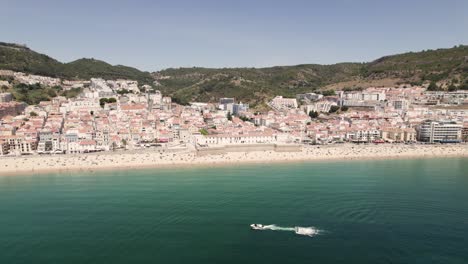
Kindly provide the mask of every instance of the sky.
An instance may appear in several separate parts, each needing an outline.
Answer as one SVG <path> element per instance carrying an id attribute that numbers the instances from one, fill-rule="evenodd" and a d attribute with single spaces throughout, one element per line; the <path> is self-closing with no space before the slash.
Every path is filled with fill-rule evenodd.
<path id="1" fill-rule="evenodd" d="M 69 62 L 83 57 L 103 60 L 112 64 L 121 64 L 147 71 L 154 71 L 172 67 L 260 67 L 311 63 L 330 64 L 341 62 L 362 62 L 371 61 L 382 56 L 411 51 L 451 47 L 461 44 L 468 44 L 468 0 L 318 0 L 238 0 L 234 1 L 214 0 L 125 0 L 0 0 L 1 11 L 0 20 L 0 41 L 24 44 L 34 50 L 48 55 L 62 62 Z"/>

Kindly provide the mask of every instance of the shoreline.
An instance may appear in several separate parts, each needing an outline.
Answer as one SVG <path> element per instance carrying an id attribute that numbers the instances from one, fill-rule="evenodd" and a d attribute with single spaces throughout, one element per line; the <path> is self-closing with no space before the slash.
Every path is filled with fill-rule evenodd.
<path id="1" fill-rule="evenodd" d="M 449 145 L 364 145 L 342 144 L 344 145 L 312 146 L 304 146 L 300 152 L 285 152 L 263 151 L 241 152 L 231 152 L 223 154 L 198 156 L 196 152 L 136 152 L 128 153 L 124 152 L 118 153 L 113 152 L 105 153 L 81 154 L 57 156 L 36 156 L 8 157 L 0 158 L 0 175 L 5 176 L 46 174 L 54 173 L 90 172 L 101 171 L 166 168 L 214 167 L 247 164 L 270 164 L 336 161 L 344 161 L 406 159 L 451 158 L 449 157 L 461 158 L 468 157 L 468 144 Z"/>

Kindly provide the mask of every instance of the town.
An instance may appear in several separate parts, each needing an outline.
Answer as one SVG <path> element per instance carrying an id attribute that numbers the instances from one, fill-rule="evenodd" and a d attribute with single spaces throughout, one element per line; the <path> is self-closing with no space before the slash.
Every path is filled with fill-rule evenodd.
<path id="1" fill-rule="evenodd" d="M 84 81 L 74 81 L 2 70 L 0 75 L 28 85 L 39 84 L 46 87 L 61 86 L 64 90 L 79 89 L 80 93 L 74 98 L 57 96 L 48 101 L 42 101 L 35 106 L 16 101 L 11 93 L 6 92 L 0 93 L 0 156 L 11 156 L 49 154 L 69 154 L 128 150 L 186 148 L 199 150 L 210 147 L 265 144 L 316 145 L 338 144 L 348 142 L 359 144 L 377 144 L 404 143 L 409 144 L 460 143 L 468 141 L 468 91 L 429 91 L 426 87 L 403 84 L 393 87 L 377 87 L 297 94 L 295 98 L 273 97 L 268 103 L 269 111 L 259 112 L 249 108 L 248 104 L 237 102 L 235 98 L 222 98 L 216 103 L 193 102 L 188 105 L 179 105 L 149 85 L 140 85 L 135 80 L 105 80 L 97 77 Z M 12 83 L 2 79 L 0 86 L 8 88 Z"/>

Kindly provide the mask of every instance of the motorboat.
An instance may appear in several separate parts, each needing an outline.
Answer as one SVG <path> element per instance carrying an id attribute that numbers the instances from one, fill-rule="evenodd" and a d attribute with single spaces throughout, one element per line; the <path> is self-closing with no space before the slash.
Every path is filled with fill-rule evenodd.
<path id="1" fill-rule="evenodd" d="M 261 224 L 252 224 L 250 225 L 251 229 L 256 230 L 265 230 L 265 226 Z"/>

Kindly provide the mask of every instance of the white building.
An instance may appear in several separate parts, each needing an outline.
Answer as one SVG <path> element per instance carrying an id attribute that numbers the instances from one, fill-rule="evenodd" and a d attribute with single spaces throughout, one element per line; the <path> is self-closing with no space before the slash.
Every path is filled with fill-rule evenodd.
<path id="1" fill-rule="evenodd" d="M 359 142 L 370 142 L 375 140 L 380 139 L 381 134 L 379 130 L 372 129 L 370 130 L 362 130 L 354 131 L 346 133 L 346 139 L 350 141 Z"/>
<path id="2" fill-rule="evenodd" d="M 408 100 L 404 99 L 398 99 L 396 100 L 391 100 L 390 102 L 394 109 L 397 110 L 404 110 L 408 109 L 409 105 L 410 105 Z"/>
<path id="3" fill-rule="evenodd" d="M 97 150 L 97 146 L 96 141 L 92 140 L 80 140 L 82 141 L 73 142 L 69 142 L 68 145 L 67 153 L 81 153 L 96 152 Z"/>
<path id="4" fill-rule="evenodd" d="M 313 101 L 317 101 L 323 98 L 323 96 L 322 94 L 310 93 L 307 93 L 303 94 L 297 94 L 296 97 L 297 100 L 302 100 L 308 102 Z"/>
<path id="5" fill-rule="evenodd" d="M 461 142 L 461 137 L 462 133 L 463 125 L 454 121 L 435 121 L 427 120 L 417 127 L 417 132 L 418 140 L 420 141 L 433 143 L 436 142 L 447 142 L 452 143 L 457 142 Z"/>
<path id="6" fill-rule="evenodd" d="M 330 110 L 331 106 L 335 105 L 336 107 L 337 103 L 328 101 L 320 101 L 318 102 L 317 102 L 304 106 L 304 109 L 307 114 L 312 111 L 317 112 L 323 112 L 328 113 Z"/>
<path id="7" fill-rule="evenodd" d="M 68 112 L 73 112 L 81 110 L 86 110 L 90 112 L 92 111 L 96 112 L 100 110 L 101 110 L 100 104 L 98 99 L 73 99 L 75 100 L 70 100 L 66 103 L 63 103 L 60 107 L 60 111 L 62 114 L 66 114 Z"/>
<path id="8" fill-rule="evenodd" d="M 32 85 L 33 84 L 38 84 L 38 83 L 45 86 L 56 86 L 61 84 L 61 80 L 57 78 L 35 75 L 30 75 L 20 72 L 15 72 L 14 75 L 15 80 L 21 83 Z"/>
<path id="9" fill-rule="evenodd" d="M 283 96 L 277 96 L 270 101 L 270 106 L 277 109 L 294 109 L 298 107 L 297 99 L 295 98 L 283 98 Z"/>
<path id="10" fill-rule="evenodd" d="M 371 92 L 364 91 L 360 92 L 346 92 L 340 93 L 340 98 L 343 100 L 353 100 L 372 101 L 384 101 L 386 100 L 386 96 L 385 92 L 381 91 L 375 91 Z"/>
<path id="11" fill-rule="evenodd" d="M 270 133 L 258 132 L 253 133 L 232 135 L 234 134 L 223 134 L 205 135 L 207 136 L 200 135 L 196 136 L 196 143 L 200 145 L 225 145 L 248 144 L 258 144 L 273 143 L 277 143 L 278 141 L 276 136 Z"/>

